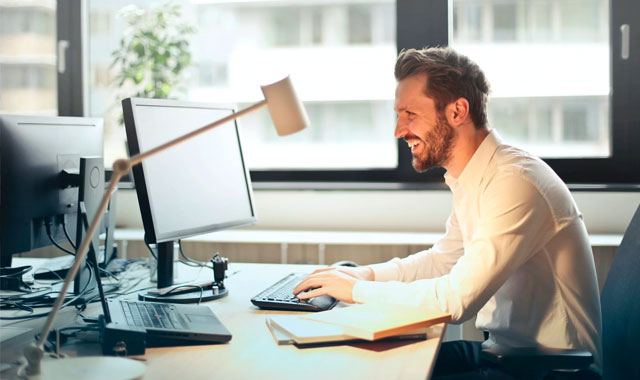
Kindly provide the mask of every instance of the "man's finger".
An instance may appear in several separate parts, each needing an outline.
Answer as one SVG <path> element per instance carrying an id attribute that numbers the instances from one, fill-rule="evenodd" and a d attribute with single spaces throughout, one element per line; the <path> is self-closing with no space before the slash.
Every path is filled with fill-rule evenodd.
<path id="1" fill-rule="evenodd" d="M 293 290 L 293 294 L 297 294 L 310 288 L 318 288 L 326 285 L 329 280 L 335 279 L 335 276 L 330 274 L 317 274 L 315 275 L 311 275 L 300 282 Z"/>
<path id="2" fill-rule="evenodd" d="M 327 291 L 323 288 L 322 287 L 310 291 L 305 293 L 302 293 L 298 295 L 298 299 L 307 299 L 327 294 Z"/>
<path id="3" fill-rule="evenodd" d="M 322 285 L 322 284 L 319 279 L 311 277 L 308 277 L 302 281 L 294 288 L 293 293 L 293 294 L 297 294 L 310 288 L 318 287 Z"/>
<path id="4" fill-rule="evenodd" d="M 336 269 L 333 267 L 328 267 L 324 268 L 320 268 L 315 270 L 310 274 L 314 274 L 331 270 Z"/>

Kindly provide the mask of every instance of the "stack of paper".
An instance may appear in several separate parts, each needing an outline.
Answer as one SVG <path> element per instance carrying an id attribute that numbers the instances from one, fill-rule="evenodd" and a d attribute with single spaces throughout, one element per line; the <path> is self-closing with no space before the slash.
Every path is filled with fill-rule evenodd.
<path id="1" fill-rule="evenodd" d="M 275 315 L 267 318 L 267 324 L 276 341 L 280 344 L 312 344 L 351 341 L 361 339 L 370 341 L 386 338 L 415 339 L 426 338 L 426 328 L 434 324 L 451 321 L 451 315 L 444 313 L 419 307 L 385 304 L 360 304 L 323 312 L 298 315 Z"/>

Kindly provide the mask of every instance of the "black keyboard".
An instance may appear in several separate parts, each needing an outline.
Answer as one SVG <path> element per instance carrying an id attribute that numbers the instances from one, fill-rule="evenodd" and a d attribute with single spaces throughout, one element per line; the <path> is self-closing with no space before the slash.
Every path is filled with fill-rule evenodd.
<path id="1" fill-rule="evenodd" d="M 256 296 L 251 299 L 252 303 L 257 306 L 266 309 L 297 310 L 295 311 L 322 311 L 330 309 L 335 306 L 338 302 L 335 298 L 325 295 L 316 297 L 306 300 L 299 300 L 292 292 L 296 285 L 307 276 L 307 274 L 297 273 L 292 273 L 278 281 Z"/>
<path id="2" fill-rule="evenodd" d="M 168 304 L 158 304 L 147 302 L 140 302 L 120 301 L 128 325 L 152 328 L 165 328 L 172 329 L 185 330 L 189 327 L 181 314 L 175 311 L 175 306 Z"/>

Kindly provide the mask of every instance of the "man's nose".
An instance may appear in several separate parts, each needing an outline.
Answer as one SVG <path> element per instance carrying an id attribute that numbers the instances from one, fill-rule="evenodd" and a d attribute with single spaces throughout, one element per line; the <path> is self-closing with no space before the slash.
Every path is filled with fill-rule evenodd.
<path id="1" fill-rule="evenodd" d="M 397 120 L 395 128 L 395 138 L 401 138 L 405 136 L 407 130 L 406 126 L 406 122 L 402 120 L 403 119 L 399 117 Z"/>

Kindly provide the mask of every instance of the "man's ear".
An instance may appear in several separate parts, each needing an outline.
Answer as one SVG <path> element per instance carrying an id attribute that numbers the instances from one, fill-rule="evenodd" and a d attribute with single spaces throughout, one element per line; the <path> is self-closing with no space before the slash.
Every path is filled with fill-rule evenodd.
<path id="1" fill-rule="evenodd" d="M 446 114 L 447 120 L 451 126 L 458 126 L 464 123 L 468 119 L 469 113 L 469 104 L 466 98 L 461 97 L 452 102 L 447 105 L 446 110 Z"/>

